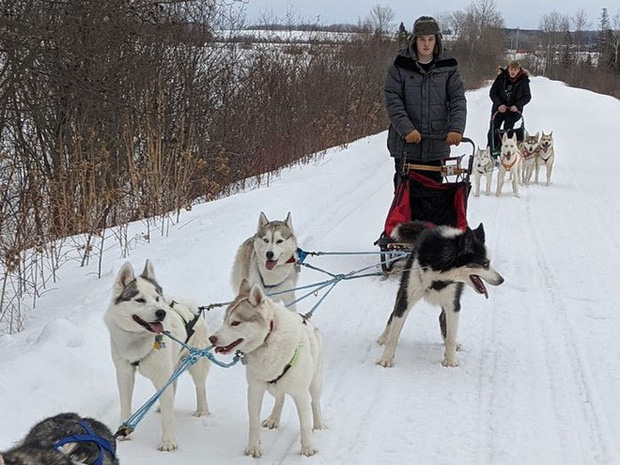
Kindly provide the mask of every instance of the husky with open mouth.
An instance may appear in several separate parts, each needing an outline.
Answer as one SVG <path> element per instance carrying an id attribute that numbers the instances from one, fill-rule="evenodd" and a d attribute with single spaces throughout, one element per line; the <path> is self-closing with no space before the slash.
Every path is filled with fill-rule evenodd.
<path id="1" fill-rule="evenodd" d="M 429 227 L 426 222 L 415 221 L 399 224 L 391 234 L 397 241 L 413 243 L 413 248 L 404 268 L 393 311 L 390 316 L 385 329 L 378 339 L 378 343 L 384 346 L 383 355 L 377 363 L 384 367 L 393 367 L 397 343 L 409 311 L 422 297 L 434 305 L 440 306 L 442 310 L 439 318 L 441 333 L 444 340 L 445 352 L 442 364 L 447 367 L 457 366 L 457 334 L 460 309 L 460 298 L 465 284 L 488 298 L 488 293 L 484 282 L 494 286 L 500 285 L 504 280 L 501 275 L 490 266 L 490 259 L 485 244 L 485 233 L 481 223 L 474 231 L 468 228 L 464 231 L 448 226 Z"/>
<path id="2" fill-rule="evenodd" d="M 110 334 L 112 359 L 115 365 L 120 399 L 121 423 L 131 416 L 131 406 L 136 370 L 151 381 L 157 390 L 163 387 L 169 379 L 187 350 L 182 350 L 178 344 L 160 335 L 165 331 L 169 331 L 171 335 L 193 347 L 203 348 L 208 345 L 208 329 L 204 318 L 193 304 L 183 301 L 168 300 L 164 297 L 162 289 L 156 280 L 152 263 L 147 259 L 143 272 L 136 276 L 130 263 L 125 263 L 120 270 L 114 283 L 112 300 L 104 318 Z M 173 418 L 174 388 L 166 389 L 160 399 L 162 430 L 162 439 L 158 449 L 164 451 L 174 451 L 178 446 L 174 430 Z M 206 396 L 206 379 L 209 366 L 207 359 L 202 356 L 199 361 L 191 366 L 188 370 L 195 384 L 197 404 L 194 416 L 204 416 L 209 414 Z"/>
<path id="3" fill-rule="evenodd" d="M 301 453 L 308 457 L 318 452 L 314 444 L 312 430 L 325 429 L 320 403 L 323 378 L 323 345 L 321 335 L 306 317 L 286 309 L 281 302 L 275 302 L 266 296 L 258 284 L 251 285 L 243 278 L 237 297 L 227 308 L 221 328 L 209 337 L 217 353 L 226 355 L 238 350 L 244 354 L 248 387 L 249 438 L 245 454 L 257 458 L 262 454 L 260 439 L 260 414 L 265 390 L 274 395 L 275 401 L 272 413 L 261 425 L 271 429 L 278 428 L 286 393 L 292 397 L 296 405 L 300 423 Z"/>
<path id="4" fill-rule="evenodd" d="M 293 229 L 290 211 L 283 221 L 269 221 L 262 211 L 259 216 L 257 231 L 255 235 L 245 240 L 238 250 L 232 270 L 231 283 L 235 292 L 239 289 L 242 279 L 246 279 L 252 284 L 257 283 L 262 287 L 266 294 L 271 296 L 275 301 L 281 300 L 291 310 L 295 311 L 295 289 L 299 275 L 299 266 L 297 262 L 297 240 Z"/>

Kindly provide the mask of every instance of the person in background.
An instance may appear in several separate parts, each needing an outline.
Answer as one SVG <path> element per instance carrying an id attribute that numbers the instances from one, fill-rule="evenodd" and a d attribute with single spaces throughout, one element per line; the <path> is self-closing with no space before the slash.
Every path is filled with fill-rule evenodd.
<path id="1" fill-rule="evenodd" d="M 440 166 L 440 159 L 450 155 L 450 145 L 458 145 L 461 141 L 465 129 L 467 109 L 463 82 L 458 71 L 458 62 L 444 50 L 439 25 L 433 17 L 423 16 L 416 20 L 413 26 L 413 33 L 407 47 L 399 52 L 388 71 L 385 87 L 386 108 L 390 122 L 387 145 L 391 156 L 395 159 L 396 173 L 394 177 L 395 187 L 399 179 L 403 156 L 412 163 Z M 441 173 L 432 171 L 419 171 L 419 173 L 440 182 L 442 181 Z M 424 139 L 423 135 L 439 136 L 441 140 Z"/>
<path id="2" fill-rule="evenodd" d="M 493 103 L 491 112 L 492 114 L 491 126 L 488 133 L 488 145 L 496 149 L 499 148 L 500 140 L 497 131 L 501 129 L 503 123 L 503 130 L 507 132 L 512 130 L 516 122 L 520 119 L 524 107 L 531 99 L 531 95 L 529 82 L 529 74 L 523 69 L 518 61 L 512 60 L 505 69 L 499 68 L 499 72 L 489 91 L 489 95 Z M 517 133 L 517 137 L 520 142 L 523 138 L 522 131 Z M 495 128 L 495 140 L 492 141 L 493 133 Z M 494 146 L 491 142 L 495 142 Z"/>

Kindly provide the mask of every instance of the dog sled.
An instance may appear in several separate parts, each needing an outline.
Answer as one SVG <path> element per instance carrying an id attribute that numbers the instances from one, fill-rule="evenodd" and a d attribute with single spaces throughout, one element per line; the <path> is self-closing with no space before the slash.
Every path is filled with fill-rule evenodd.
<path id="1" fill-rule="evenodd" d="M 467 226 L 466 210 L 469 193 L 471 189 L 470 176 L 472 170 L 475 146 L 471 139 L 464 137 L 461 142 L 472 144 L 472 153 L 459 156 L 443 158 L 439 166 L 420 165 L 408 162 L 405 154 L 400 172 L 400 180 L 385 222 L 384 230 L 375 245 L 379 245 L 382 271 L 387 274 L 391 271 L 395 263 L 406 257 L 407 252 L 411 250 L 411 244 L 397 242 L 391 236 L 392 231 L 398 224 L 413 220 L 421 220 L 433 225 L 448 225 L 464 230 Z M 444 182 L 438 182 L 419 173 L 419 171 L 440 172 Z M 442 136 L 423 135 L 424 139 L 444 140 Z"/>
<path id="2" fill-rule="evenodd" d="M 490 146 L 491 156 L 498 162 L 501 151 L 501 140 L 504 134 L 512 130 L 517 136 L 517 140 L 519 143 L 523 141 L 525 132 L 525 123 L 524 118 L 521 112 L 517 112 L 519 117 L 515 124 L 520 123 L 519 127 L 507 130 L 502 127 L 495 127 L 495 118 L 499 111 L 497 111 L 491 115 L 490 126 L 489 132 L 494 136 L 489 138 L 490 140 Z M 511 136 L 510 132 L 507 136 Z"/>

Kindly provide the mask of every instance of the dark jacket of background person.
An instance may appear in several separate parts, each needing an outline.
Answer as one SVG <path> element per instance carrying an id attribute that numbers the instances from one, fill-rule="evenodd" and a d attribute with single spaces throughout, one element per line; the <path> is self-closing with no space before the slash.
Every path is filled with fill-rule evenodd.
<path id="1" fill-rule="evenodd" d="M 523 111 L 523 107 L 531 100 L 530 86 L 529 84 L 530 80 L 527 71 L 523 70 L 519 76 L 512 82 L 508 74 L 508 68 L 500 68 L 500 72 L 496 78 L 489 92 L 489 95 L 493 103 L 492 108 L 492 114 L 496 112 L 498 108 L 502 104 L 509 108 L 513 105 L 517 107 L 520 113 Z"/>
<path id="2" fill-rule="evenodd" d="M 466 119 L 466 102 L 463 83 L 458 72 L 456 59 L 440 49 L 427 73 L 418 63 L 415 54 L 415 46 L 400 51 L 388 72 L 385 86 L 386 108 L 391 123 L 388 132 L 388 149 L 392 157 L 399 158 L 406 152 L 408 161 L 425 162 L 434 161 L 449 155 L 450 149 L 445 141 L 423 140 L 418 144 L 406 144 L 404 138 L 410 132 L 416 128 L 421 134 L 430 134 L 444 137 L 449 130 L 464 134 Z"/>

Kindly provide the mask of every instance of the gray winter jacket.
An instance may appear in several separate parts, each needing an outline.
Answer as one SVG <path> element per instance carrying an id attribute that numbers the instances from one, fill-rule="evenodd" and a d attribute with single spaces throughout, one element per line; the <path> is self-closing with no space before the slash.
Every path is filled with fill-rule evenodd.
<path id="1" fill-rule="evenodd" d="M 436 57 L 430 70 L 426 73 L 412 57 L 409 49 L 400 51 L 388 72 L 385 86 L 386 108 L 391 123 L 388 132 L 388 149 L 392 157 L 401 158 L 405 152 L 409 161 L 426 162 L 449 156 L 450 148 L 443 140 L 423 140 L 418 144 L 406 144 L 404 138 L 410 132 L 416 128 L 421 134 L 444 136 L 450 131 L 464 133 L 466 121 L 466 102 L 463 83 L 458 72 L 456 60 L 445 52 Z"/>

